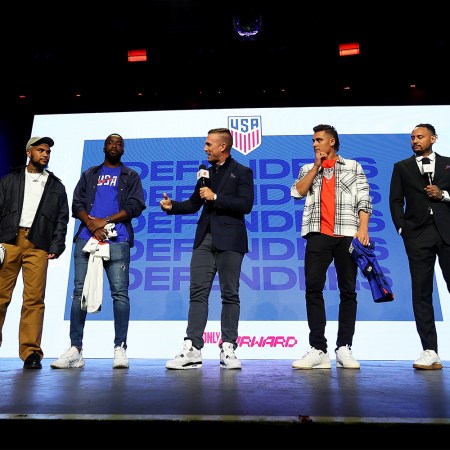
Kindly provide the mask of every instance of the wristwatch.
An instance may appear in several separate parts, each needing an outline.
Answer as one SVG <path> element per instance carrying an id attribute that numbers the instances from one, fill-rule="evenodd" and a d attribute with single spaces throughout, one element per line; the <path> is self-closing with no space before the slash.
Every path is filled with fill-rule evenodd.
<path id="1" fill-rule="evenodd" d="M 104 219 L 108 225 L 111 221 L 111 220 L 110 216 L 106 216 Z"/>

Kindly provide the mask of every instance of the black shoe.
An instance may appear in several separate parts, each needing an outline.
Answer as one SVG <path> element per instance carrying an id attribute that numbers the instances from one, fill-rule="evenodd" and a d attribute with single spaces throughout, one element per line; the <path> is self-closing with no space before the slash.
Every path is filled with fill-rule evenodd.
<path id="1" fill-rule="evenodd" d="M 32 351 L 34 352 L 28 356 L 25 361 L 23 367 L 25 369 L 42 369 L 41 361 L 39 355 L 36 351 Z"/>

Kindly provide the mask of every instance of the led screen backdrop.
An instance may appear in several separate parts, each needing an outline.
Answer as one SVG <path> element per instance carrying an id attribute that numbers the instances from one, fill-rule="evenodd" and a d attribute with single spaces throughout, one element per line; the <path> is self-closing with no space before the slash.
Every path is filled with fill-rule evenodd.
<path id="1" fill-rule="evenodd" d="M 255 202 L 253 210 L 246 218 L 250 251 L 244 259 L 241 278 L 240 358 L 297 358 L 309 348 L 305 306 L 303 269 L 305 240 L 299 235 L 304 201 L 291 199 L 290 188 L 302 165 L 313 160 L 312 127 L 320 123 L 328 123 L 337 127 L 341 142 L 339 154 L 344 157 L 356 159 L 362 164 L 370 183 L 374 209 L 369 229 L 371 239 L 375 242 L 378 260 L 391 285 L 396 298 L 391 303 L 374 303 L 367 280 L 358 274 L 358 320 L 353 348 L 358 359 L 414 359 L 421 350 L 412 313 L 409 269 L 401 238 L 397 235 L 390 218 L 388 200 L 391 173 L 394 162 L 412 155 L 409 138 L 412 128 L 420 122 L 431 122 L 440 136 L 434 150 L 442 155 L 449 155 L 450 139 L 445 120 L 450 112 L 449 106 L 403 107 L 356 107 L 171 111 L 35 116 L 32 135 L 49 135 L 55 140 L 49 168 L 64 181 L 71 203 L 73 190 L 82 171 L 103 161 L 103 141 L 111 133 L 117 132 L 125 138 L 125 153 L 122 161 L 140 173 L 145 193 L 147 208 L 141 217 L 134 220 L 136 244 L 132 251 L 130 279 L 131 316 L 128 353 L 130 357 L 157 358 L 172 358 L 181 347 L 185 331 L 189 297 L 189 265 L 197 215 L 168 216 L 159 209 L 159 202 L 164 192 L 176 200 L 187 199 L 192 192 L 200 163 L 208 165 L 203 148 L 209 128 L 226 126 L 232 130 L 235 141 L 232 156 L 253 169 L 255 181 Z M 46 357 L 57 356 L 69 345 L 68 329 L 73 277 L 72 240 L 79 222 L 72 218 L 69 224 L 66 251 L 59 260 L 50 262 L 43 345 Z M 84 351 L 86 357 L 112 357 L 113 321 L 111 300 L 105 276 L 103 311 L 88 316 L 85 332 Z M 204 358 L 217 358 L 220 338 L 220 294 L 216 280 L 210 300 L 209 320 L 205 333 Z M 327 309 L 327 336 L 330 348 L 335 348 L 339 294 L 334 267 L 330 266 L 324 293 Z M 437 266 L 434 294 L 435 311 L 440 341 L 448 340 L 449 295 Z M 7 319 L 2 354 L 16 355 L 18 317 L 21 289 L 18 285 Z M 439 355 L 446 360 L 445 349 L 442 345 Z"/>

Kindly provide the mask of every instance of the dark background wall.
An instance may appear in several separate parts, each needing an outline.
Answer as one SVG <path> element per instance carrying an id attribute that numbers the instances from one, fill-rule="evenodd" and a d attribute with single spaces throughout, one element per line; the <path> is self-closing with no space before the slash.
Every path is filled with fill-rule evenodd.
<path id="1" fill-rule="evenodd" d="M 212 108 L 321 106 L 449 104 L 450 100 L 446 68 L 450 53 L 450 31 L 444 15 L 431 2 L 418 11 L 412 10 L 395 11 L 383 4 L 355 7 L 337 2 L 331 6 L 314 3 L 308 4 L 282 0 L 276 2 L 231 0 L 223 1 L 158 0 L 143 2 L 123 2 L 114 8 L 110 2 L 81 2 L 65 7 L 39 3 L 11 5 L 0 29 L 0 49 L 2 57 L 2 86 L 0 90 L 0 130 L 1 174 L 11 165 L 25 162 L 24 146 L 29 136 L 35 114 Z M 360 55 L 339 58 L 339 43 L 360 42 Z M 148 62 L 127 63 L 127 50 L 147 49 Z M 236 31 L 260 29 L 253 39 L 243 40 Z"/>

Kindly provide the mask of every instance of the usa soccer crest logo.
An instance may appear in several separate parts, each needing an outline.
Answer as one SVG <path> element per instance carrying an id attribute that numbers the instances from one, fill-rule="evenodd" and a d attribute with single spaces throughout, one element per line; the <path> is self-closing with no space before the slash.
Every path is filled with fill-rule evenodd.
<path id="1" fill-rule="evenodd" d="M 228 127 L 233 137 L 233 148 L 245 155 L 246 155 L 257 148 L 261 145 L 262 139 L 261 116 L 234 116 L 232 117 L 228 117 Z"/>
<path id="2" fill-rule="evenodd" d="M 323 171 L 324 177 L 328 180 L 330 180 L 332 178 L 334 171 L 334 167 L 329 167 L 331 168 L 324 168 Z"/>

